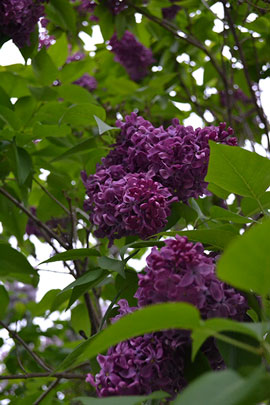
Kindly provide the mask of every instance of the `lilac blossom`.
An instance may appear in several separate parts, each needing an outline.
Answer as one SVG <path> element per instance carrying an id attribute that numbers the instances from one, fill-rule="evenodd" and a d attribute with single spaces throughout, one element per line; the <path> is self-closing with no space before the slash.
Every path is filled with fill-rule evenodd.
<path id="1" fill-rule="evenodd" d="M 159 389 L 169 393 L 171 398 L 185 386 L 186 382 L 183 375 L 184 365 L 184 343 L 176 347 L 172 344 L 173 334 L 167 336 L 166 333 L 158 332 L 136 337 L 120 343 L 109 349 L 106 355 L 99 355 L 97 359 L 101 367 L 100 371 L 94 378 L 90 373 L 85 380 L 96 388 L 98 396 L 102 397 L 122 395 L 139 395 L 148 394 Z M 120 308 L 120 315 L 114 321 L 128 313 L 132 312 L 135 308 L 129 308 L 126 300 L 120 300 L 118 304 Z"/>
<path id="2" fill-rule="evenodd" d="M 162 8 L 162 15 L 164 19 L 169 20 L 169 21 L 174 19 L 176 16 L 178 12 L 178 11 L 182 8 L 178 5 L 173 4 L 172 6 L 168 7 Z M 174 4 L 175 0 L 170 0 L 172 4 L 173 2 Z"/>
<path id="3" fill-rule="evenodd" d="M 113 149 L 103 160 L 103 165 L 107 167 L 114 164 L 122 165 L 127 172 L 143 172 L 150 171 L 154 173 L 154 179 L 178 196 L 179 200 L 186 201 L 191 197 L 197 197 L 207 192 L 207 184 L 204 180 L 207 173 L 210 150 L 209 145 L 209 140 L 230 145 L 236 145 L 236 138 L 232 137 L 233 131 L 230 127 L 226 129 L 226 123 L 221 123 L 218 127 L 212 126 L 194 129 L 190 126 L 185 127 L 179 124 L 177 119 L 172 119 L 172 125 L 165 129 L 161 126 L 156 128 L 148 121 L 133 113 L 125 118 L 125 122 L 117 121 L 116 125 L 122 130 Z"/>
<path id="4" fill-rule="evenodd" d="M 227 96 L 226 92 L 223 90 L 219 92 L 220 100 L 220 102 L 223 107 L 226 106 L 227 106 L 228 103 L 233 104 L 237 101 L 241 101 L 244 104 L 248 104 L 252 103 L 252 101 L 240 88 L 234 90 Z"/>
<path id="5" fill-rule="evenodd" d="M 113 14 L 115 15 L 119 14 L 119 13 L 129 7 L 127 5 L 125 1 L 126 0 L 107 0 L 107 5 Z"/>
<path id="6" fill-rule="evenodd" d="M 87 74 L 85 74 L 75 81 L 72 83 L 78 85 L 84 88 L 90 92 L 91 92 L 96 89 L 97 85 L 97 82 L 95 78 L 86 73 Z"/>
<path id="7" fill-rule="evenodd" d="M 95 235 L 98 237 L 108 237 L 111 241 L 116 238 L 129 235 L 137 235 L 144 239 L 160 231 L 165 225 L 170 212 L 170 205 L 175 199 L 167 189 L 157 182 L 153 181 L 150 174 L 128 174 L 114 181 L 113 169 L 101 170 L 94 175 L 87 177 L 85 173 L 82 174 L 83 179 L 89 199 L 85 202 L 84 206 L 86 210 L 90 210 L 90 220 L 97 228 Z M 117 174 L 117 167 L 115 171 Z"/>
<path id="8" fill-rule="evenodd" d="M 203 318 L 222 317 L 239 320 L 243 320 L 247 308 L 247 304 L 245 298 L 233 288 L 217 279 L 215 272 L 215 263 L 213 259 L 205 255 L 203 249 L 203 245 L 199 243 L 194 244 L 185 237 L 177 235 L 175 239 L 169 239 L 165 241 L 165 246 L 160 249 L 153 248 L 150 255 L 147 258 L 147 266 L 144 274 L 139 274 L 139 287 L 135 296 L 138 300 L 138 305 L 141 307 L 150 304 L 171 301 L 189 302 L 199 309 Z"/>
<path id="9" fill-rule="evenodd" d="M 2 0 L 0 3 L 0 37 L 1 34 L 11 38 L 18 47 L 21 48 L 26 45 L 30 45 L 30 34 L 33 32 L 38 21 L 44 12 L 43 0 Z"/>
<path id="10" fill-rule="evenodd" d="M 187 238 L 176 235 L 176 239 L 168 239 L 160 250 L 153 248 L 147 259 L 147 265 L 144 274 L 139 274 L 139 287 L 135 296 L 138 300 L 138 308 L 151 304 L 170 301 L 183 302 L 188 302 L 196 306 L 200 311 L 203 318 L 222 317 L 243 320 L 247 309 L 247 303 L 244 297 L 235 290 L 218 280 L 215 274 L 215 264 L 214 259 L 205 255 L 201 243 L 190 243 Z M 97 359 L 101 368 L 100 372 L 94 377 L 89 373 L 86 380 L 96 388 L 99 397 L 122 395 L 137 395 L 148 394 L 156 390 L 162 390 L 170 394 L 170 400 L 187 384 L 184 376 L 185 362 L 191 352 L 191 345 L 190 332 L 185 330 L 169 330 L 144 335 L 124 341 L 109 349 L 106 355 L 99 355 Z M 217 370 L 223 369 L 225 365 L 213 338 L 208 338 L 201 348 L 212 369 Z M 126 300 L 119 300 L 119 314 L 113 319 L 113 323 L 126 314 L 133 312 L 137 308 L 130 308 Z"/>
<path id="11" fill-rule="evenodd" d="M 89 20 L 95 22 L 99 21 L 98 17 L 93 14 L 97 5 L 97 4 L 95 1 L 91 0 L 81 0 L 79 5 L 76 8 L 80 16 L 84 18 L 89 17 Z M 73 1 L 75 0 L 71 0 Z"/>
<path id="12" fill-rule="evenodd" d="M 67 64 L 72 62 L 79 61 L 85 58 L 85 54 L 83 52 L 79 51 L 69 56 L 66 61 Z"/>
<path id="13" fill-rule="evenodd" d="M 45 47 L 47 49 L 52 45 L 55 43 L 55 37 L 50 35 L 49 35 L 47 30 L 45 30 L 45 31 L 39 34 L 39 43 L 38 47 L 39 51 L 42 47 Z"/>
<path id="14" fill-rule="evenodd" d="M 133 34 L 128 31 L 126 31 L 121 39 L 118 39 L 116 34 L 113 35 L 109 43 L 112 48 L 112 51 L 115 55 L 115 61 L 120 63 L 126 70 L 132 80 L 138 81 L 144 78 L 148 73 L 148 69 L 151 64 L 154 63 L 154 59 L 151 50 L 147 48 L 139 42 L 136 39 Z"/>
<path id="15" fill-rule="evenodd" d="M 67 241 L 68 241 L 69 236 L 68 227 L 69 229 L 70 218 L 66 217 L 61 217 L 63 218 L 52 218 L 44 223 L 53 231 L 57 234 L 61 236 Z M 37 224 L 32 218 L 29 218 L 27 223 L 26 226 L 26 234 L 30 236 L 34 235 L 37 237 L 42 237 L 44 236 L 44 232 Z M 35 217 L 36 215 L 36 207 L 31 206 L 29 210 Z"/>

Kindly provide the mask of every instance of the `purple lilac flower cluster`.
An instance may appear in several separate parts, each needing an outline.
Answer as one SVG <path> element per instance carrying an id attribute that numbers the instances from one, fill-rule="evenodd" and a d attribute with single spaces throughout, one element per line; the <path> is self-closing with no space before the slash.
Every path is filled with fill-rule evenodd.
<path id="1" fill-rule="evenodd" d="M 0 37 L 1 34 L 11 38 L 18 47 L 21 48 L 26 45 L 30 45 L 30 35 L 34 30 L 37 23 L 39 19 L 44 13 L 44 8 L 43 4 L 44 0 L 2 0 L 0 3 Z"/>
<path id="2" fill-rule="evenodd" d="M 70 220 L 70 218 L 66 217 L 62 217 L 64 218 L 53 218 L 49 220 L 45 223 L 49 228 L 58 234 L 62 234 L 61 235 L 64 239 L 64 240 L 68 241 L 69 235 L 69 234 L 67 230 L 69 226 Z M 36 223 L 33 219 L 29 218 L 27 223 L 26 226 L 26 234 L 30 236 L 30 235 L 34 235 L 38 237 L 43 237 L 44 235 L 40 228 L 38 227 Z M 30 207 L 30 211 L 35 217 L 36 215 L 36 207 Z"/>
<path id="3" fill-rule="evenodd" d="M 172 397 L 183 388 L 186 384 L 183 374 L 184 366 L 184 343 L 188 340 L 184 338 L 179 345 L 179 338 L 176 346 L 174 343 L 175 332 L 167 333 L 161 332 L 148 334 L 124 341 L 109 349 L 106 355 L 99 355 L 97 358 L 101 368 L 100 372 L 94 377 L 90 373 L 85 380 L 95 387 L 99 397 L 103 397 L 121 395 L 139 395 L 148 394 L 159 389 L 169 393 Z M 118 302 L 120 315 L 112 319 L 113 323 L 123 316 L 136 310 L 138 308 L 130 308 L 126 300 L 123 299 Z M 183 336 L 188 334 L 183 332 Z"/>
<path id="4" fill-rule="evenodd" d="M 86 73 L 85 74 L 75 81 L 72 83 L 78 85 L 84 88 L 90 92 L 94 91 L 97 87 L 97 83 L 96 79 L 92 76 Z"/>
<path id="5" fill-rule="evenodd" d="M 154 63 L 154 59 L 151 50 L 147 48 L 139 42 L 136 39 L 133 34 L 128 31 L 126 31 L 121 39 L 118 39 L 116 34 L 113 35 L 109 43 L 112 48 L 112 51 L 115 55 L 115 61 L 120 63 L 126 70 L 132 80 L 137 81 L 141 80 L 147 75 L 149 66 Z"/>
<path id="6" fill-rule="evenodd" d="M 97 82 L 95 78 L 87 73 L 85 73 L 85 74 L 75 81 L 72 83 L 78 85 L 84 88 L 90 92 L 94 91 L 97 87 Z M 78 61 L 83 60 L 85 57 L 85 53 L 79 51 L 69 56 L 66 61 L 67 64 Z"/>
<path id="7" fill-rule="evenodd" d="M 193 244 L 184 237 L 176 236 L 176 239 L 165 240 L 165 246 L 158 250 L 154 247 L 147 259 L 147 266 L 144 274 L 139 274 L 139 287 L 135 296 L 138 300 L 138 307 L 140 308 L 146 305 L 169 301 L 190 302 L 199 309 L 203 318 L 222 317 L 243 320 L 247 309 L 247 303 L 244 297 L 232 288 L 219 281 L 216 276 L 214 259 L 204 254 L 203 247 L 200 243 Z M 101 355 L 97 358 L 101 368 L 100 372 L 94 377 L 89 374 L 86 380 L 96 387 L 98 396 L 131 395 L 148 394 L 156 390 L 164 390 L 173 398 L 187 383 L 184 376 L 185 360 L 191 349 L 190 332 L 183 330 L 169 330 L 162 332 L 148 334 L 122 342 L 111 348 L 105 356 Z M 207 358 L 210 366 L 214 369 L 224 368 L 224 363 L 212 337 L 203 344 L 202 351 Z M 119 315 L 113 319 L 113 323 L 126 314 L 133 312 L 137 308 L 129 308 L 127 301 L 119 300 Z"/>
<path id="8" fill-rule="evenodd" d="M 172 6 L 168 7 L 162 8 L 162 14 L 163 18 L 170 21 L 174 19 L 176 16 L 178 12 L 178 11 L 182 8 L 178 5 L 173 4 Z M 172 4 L 173 2 L 174 4 L 175 0 L 170 0 Z"/>
<path id="9" fill-rule="evenodd" d="M 97 5 L 97 4 L 95 1 L 91 0 L 81 0 L 79 5 L 76 7 L 78 12 L 81 16 L 85 18 L 86 16 L 90 15 L 89 18 L 90 21 L 96 22 L 98 21 L 98 17 L 93 14 Z"/>
<path id="10" fill-rule="evenodd" d="M 135 234 L 144 239 L 161 230 L 165 225 L 170 212 L 169 205 L 175 200 L 169 191 L 160 184 L 154 181 L 149 175 L 144 173 L 140 174 L 124 173 L 121 166 L 113 166 L 108 169 L 101 170 L 95 175 L 91 176 L 87 179 L 86 173 L 81 173 L 89 198 L 85 203 L 85 209 L 90 211 L 90 221 L 98 227 L 95 235 L 100 238 L 107 237 L 112 241 L 113 239 Z"/>
<path id="11" fill-rule="evenodd" d="M 128 8 L 128 6 L 125 1 L 126 0 L 107 0 L 107 5 L 111 12 L 115 15 L 119 14 L 119 13 L 127 8 Z"/>
<path id="12" fill-rule="evenodd" d="M 88 197 L 83 207 L 90 212 L 90 221 L 97 226 L 96 237 L 109 237 L 111 241 L 116 238 L 133 234 L 145 238 L 158 232 L 166 225 L 170 204 L 178 199 L 185 202 L 191 197 L 197 197 L 207 192 L 207 184 L 204 180 L 207 171 L 209 156 L 209 148 L 208 141 L 212 140 L 230 145 L 236 145 L 236 138 L 232 138 L 233 130 L 223 123 L 216 127 L 211 126 L 203 129 L 182 126 L 177 119 L 173 119 L 173 124 L 166 129 L 162 127 L 156 128 L 142 117 L 133 113 L 125 118 L 125 122 L 117 121 L 116 125 L 122 130 L 114 147 L 97 168 L 96 174 L 87 177 L 86 173 L 81 173 Z"/>
<path id="13" fill-rule="evenodd" d="M 248 104 L 253 102 L 252 101 L 240 88 L 233 90 L 231 95 L 229 96 L 230 102 L 230 103 L 234 104 L 236 101 L 240 101 L 244 104 Z M 220 100 L 220 102 L 222 106 L 226 106 L 228 104 L 226 92 L 224 90 L 219 92 Z"/>
<path id="14" fill-rule="evenodd" d="M 179 124 L 178 119 L 172 119 L 172 125 L 165 129 L 162 127 L 156 128 L 148 121 L 133 113 L 125 118 L 125 122 L 117 121 L 116 125 L 122 130 L 113 149 L 103 161 L 105 167 L 122 164 L 126 172 L 143 172 L 150 171 L 154 173 L 154 179 L 177 195 L 180 200 L 186 201 L 191 197 L 197 198 L 198 196 L 206 193 L 207 185 L 204 181 L 207 171 L 210 151 L 208 142 L 211 140 L 229 145 L 237 145 L 237 140 L 232 136 L 234 131 L 230 128 L 226 128 L 226 124 L 222 123 L 217 127 L 211 126 L 194 130 L 191 126 L 185 127 Z"/>
<path id="15" fill-rule="evenodd" d="M 203 249 L 203 245 L 199 243 L 194 244 L 188 241 L 187 237 L 177 235 L 175 239 L 170 239 L 165 241 L 165 246 L 160 249 L 153 248 L 147 259 L 147 266 L 144 274 L 139 274 L 139 286 L 135 296 L 138 300 L 138 305 L 141 307 L 151 304 L 170 301 L 174 301 L 189 302 L 199 309 L 203 318 L 221 317 L 242 320 L 247 308 L 245 298 L 231 287 L 224 283 L 218 280 L 215 274 L 215 264 L 213 259 L 205 255 Z"/>

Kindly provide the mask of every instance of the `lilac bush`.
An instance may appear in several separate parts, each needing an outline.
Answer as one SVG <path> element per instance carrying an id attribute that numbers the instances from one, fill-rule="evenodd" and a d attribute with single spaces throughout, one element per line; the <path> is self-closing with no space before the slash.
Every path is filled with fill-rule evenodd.
<path id="1" fill-rule="evenodd" d="M 43 4 L 44 0 L 2 0 L 0 3 L 0 37 L 1 33 L 11 38 L 18 47 L 21 48 L 26 45 L 30 45 L 30 34 L 33 32 L 38 21 L 44 12 L 44 8 Z"/>
<path id="2" fill-rule="evenodd" d="M 121 39 L 118 39 L 116 34 L 113 35 L 109 43 L 112 48 L 112 51 L 115 55 L 115 61 L 120 63 L 126 70 L 132 80 L 138 81 L 144 78 L 148 73 L 148 69 L 150 65 L 154 63 L 154 59 L 151 50 L 147 48 L 139 42 L 136 39 L 133 34 L 128 31 L 126 31 Z"/>
<path id="3" fill-rule="evenodd" d="M 170 212 L 170 205 L 175 200 L 169 191 L 160 184 L 154 181 L 149 173 L 133 174 L 129 173 L 122 177 L 120 177 L 123 172 L 116 167 L 112 167 L 115 171 L 108 169 L 99 171 L 93 176 L 87 177 L 86 173 L 81 174 L 89 197 L 84 206 L 86 210 L 90 210 L 90 220 L 97 228 L 95 235 L 102 238 L 107 237 L 111 240 L 129 235 L 137 235 L 144 239 L 160 231 L 165 225 Z"/>

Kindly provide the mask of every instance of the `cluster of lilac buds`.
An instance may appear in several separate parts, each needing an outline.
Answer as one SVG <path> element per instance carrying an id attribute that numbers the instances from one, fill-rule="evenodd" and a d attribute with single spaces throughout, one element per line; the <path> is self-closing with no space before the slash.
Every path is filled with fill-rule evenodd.
<path id="1" fill-rule="evenodd" d="M 143 274 L 139 274 L 139 288 L 135 295 L 138 299 L 138 308 L 151 304 L 171 301 L 180 302 L 188 302 L 199 308 L 202 318 L 223 317 L 243 321 L 248 308 L 246 300 L 239 292 L 218 280 L 215 274 L 215 263 L 213 258 L 206 256 L 200 243 L 193 244 L 184 237 L 176 236 L 176 239 L 168 239 L 160 250 L 153 248 L 147 259 L 147 266 Z M 99 355 L 97 359 L 101 368 L 100 372 L 94 377 L 89 374 L 86 380 L 96 388 L 99 397 L 121 395 L 139 395 L 148 394 L 156 390 L 162 390 L 168 393 L 171 399 L 187 384 L 185 377 L 185 365 L 187 354 L 191 352 L 191 345 L 190 332 L 183 330 L 168 330 L 168 331 L 152 333 L 124 341 L 109 349 L 106 355 Z M 225 367 L 223 360 L 215 344 L 214 338 L 210 338 L 204 344 L 201 349 L 208 360 L 210 367 L 216 370 Z M 127 301 L 119 300 L 119 315 L 114 318 L 113 323 L 126 314 L 132 312 L 137 308 L 129 308 Z"/>
<path id="2" fill-rule="evenodd" d="M 234 131 L 230 128 L 226 129 L 226 124 L 222 123 L 217 127 L 212 126 L 194 130 L 192 126 L 186 127 L 180 125 L 178 119 L 173 119 L 172 125 L 165 129 L 161 125 L 158 129 L 142 117 L 133 113 L 125 118 L 125 122 L 117 121 L 116 124 L 121 130 L 116 143 L 114 147 L 98 166 L 96 174 L 87 177 L 86 173 L 81 173 L 88 197 L 83 207 L 90 212 L 90 221 L 97 226 L 96 237 L 109 237 L 111 241 L 116 238 L 128 235 L 138 235 L 143 239 L 158 232 L 166 225 L 170 204 L 178 199 L 185 202 L 191 197 L 197 197 L 207 193 L 207 184 L 204 180 L 207 172 L 210 151 L 208 141 L 210 140 L 231 145 L 236 145 L 236 138 L 231 137 Z M 142 192 L 142 182 L 145 186 Z"/>
<path id="3" fill-rule="evenodd" d="M 44 0 L 2 0 L 0 3 L 0 37 L 3 35 L 11 38 L 18 47 L 21 48 L 26 45 L 30 45 L 30 35 L 34 30 L 37 23 L 40 18 L 44 13 L 44 8 L 43 4 Z"/>
<path id="4" fill-rule="evenodd" d="M 118 39 L 116 34 L 113 35 L 109 43 L 112 51 L 115 55 L 115 61 L 120 63 L 126 70 L 132 80 L 137 81 L 143 79 L 148 73 L 148 69 L 150 65 L 154 63 L 154 59 L 151 50 L 147 48 L 139 42 L 136 39 L 133 34 L 128 31 L 126 31 L 121 39 Z"/>

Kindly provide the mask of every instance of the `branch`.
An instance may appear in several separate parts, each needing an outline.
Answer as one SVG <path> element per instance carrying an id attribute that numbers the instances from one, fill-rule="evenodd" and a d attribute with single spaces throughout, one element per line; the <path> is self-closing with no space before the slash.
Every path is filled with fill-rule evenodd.
<path id="1" fill-rule="evenodd" d="M 60 380 L 60 378 L 57 379 L 50 384 L 46 391 L 41 394 L 39 398 L 35 401 L 33 405 L 37 405 L 40 404 L 45 397 L 59 384 Z"/>
<path id="2" fill-rule="evenodd" d="M 268 135 L 269 129 L 269 125 L 266 117 L 262 108 L 258 105 L 257 98 L 255 92 L 252 87 L 252 84 L 247 65 L 247 63 L 242 47 L 241 43 L 238 36 L 228 7 L 226 7 L 226 0 L 221 0 L 223 1 L 224 11 L 228 21 L 228 24 L 230 28 L 236 44 L 237 45 L 241 61 L 243 65 L 243 68 L 247 83 L 250 91 L 251 97 L 261 121 L 264 124 L 267 137 L 268 141 L 269 149 L 270 151 L 270 145 Z"/>
<path id="3" fill-rule="evenodd" d="M 15 205 L 19 208 L 30 218 L 37 223 L 37 225 L 49 235 L 56 240 L 57 240 L 60 245 L 66 249 L 68 249 L 66 245 L 59 236 L 52 231 L 48 226 L 41 221 L 26 208 L 25 209 L 24 205 L 17 200 L 7 191 L 2 187 L 0 187 L 0 193 L 2 194 L 7 198 Z"/>
<path id="4" fill-rule="evenodd" d="M 20 379 L 41 378 L 49 378 L 47 377 L 54 378 L 75 379 L 85 380 L 86 376 L 84 374 L 68 373 L 62 372 L 64 373 L 52 373 L 49 372 L 45 373 L 36 373 L 16 374 L 12 375 L 0 376 L 0 380 L 15 380 Z"/>
<path id="5" fill-rule="evenodd" d="M 33 177 L 33 179 L 47 195 L 54 201 L 64 210 L 67 215 L 69 215 L 69 211 L 59 200 L 44 187 L 37 179 Z"/>
<path id="6" fill-rule="evenodd" d="M 191 36 L 186 33 L 181 34 L 180 30 L 172 24 L 153 15 L 146 10 L 133 4 L 130 0 L 126 0 L 127 4 L 139 13 L 143 15 L 150 20 L 156 23 L 174 35 L 178 40 L 182 40 L 198 48 L 204 52 L 210 59 L 213 66 L 218 73 L 224 83 L 227 83 L 227 79 L 213 57 L 209 50 L 199 41 L 195 38 Z"/>
<path id="7" fill-rule="evenodd" d="M 0 325 L 7 330 L 12 338 L 20 343 L 26 350 L 36 362 L 36 363 L 40 365 L 40 367 L 51 373 L 52 369 L 46 365 L 44 361 L 33 351 L 32 351 L 24 340 L 14 331 L 13 331 L 6 325 L 1 321 L 0 320 Z"/>

